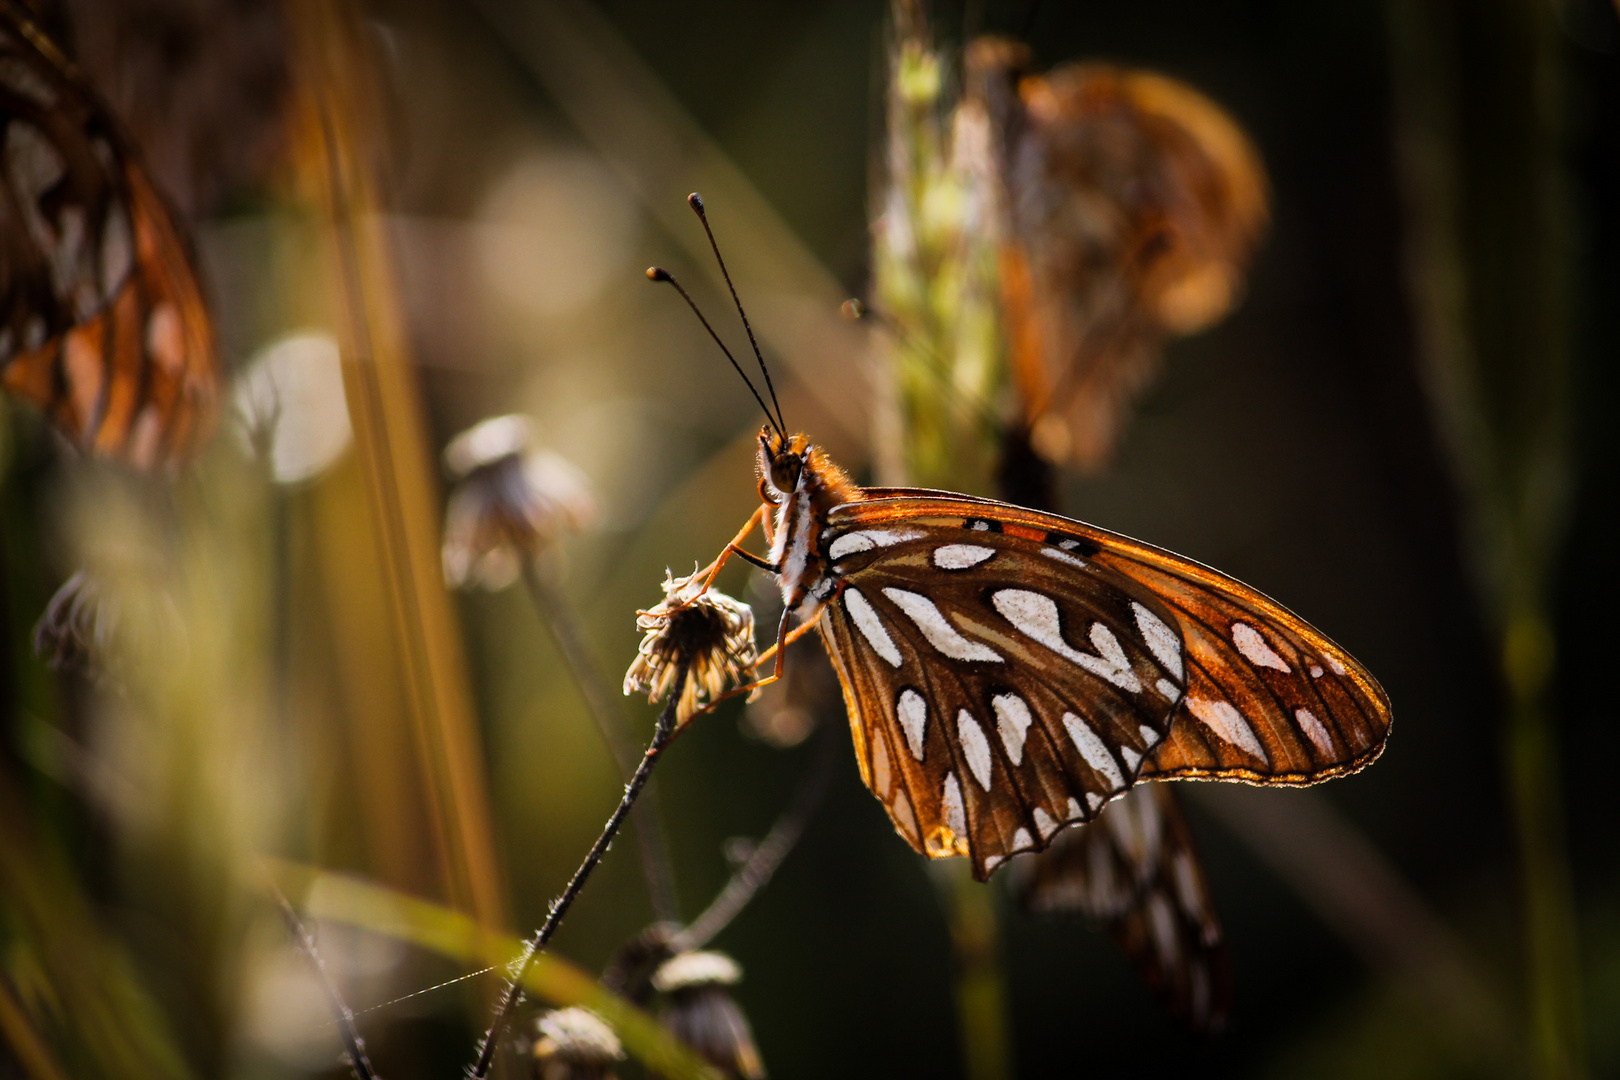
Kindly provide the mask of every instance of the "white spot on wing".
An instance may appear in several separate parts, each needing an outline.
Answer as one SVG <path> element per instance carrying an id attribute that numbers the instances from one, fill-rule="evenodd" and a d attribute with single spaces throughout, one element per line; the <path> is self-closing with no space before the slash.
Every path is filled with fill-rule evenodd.
<path id="1" fill-rule="evenodd" d="M 904 790 L 899 790 L 896 794 L 894 800 L 890 805 L 890 809 L 896 823 L 901 826 L 906 836 L 913 841 L 920 840 L 918 828 L 910 802 Z"/>
<path id="2" fill-rule="evenodd" d="M 1151 726 L 1145 725 L 1139 725 L 1139 732 L 1143 739 L 1146 746 L 1151 747 L 1159 741 L 1161 735 Z"/>
<path id="3" fill-rule="evenodd" d="M 1003 662 L 1003 658 L 984 644 L 967 639 L 949 622 L 933 601 L 921 594 L 890 587 L 883 590 L 884 594 L 899 607 L 917 626 L 929 643 L 946 656 L 953 659 Z"/>
<path id="4" fill-rule="evenodd" d="M 1309 710 L 1301 708 L 1296 710 L 1295 715 L 1296 720 L 1314 745 L 1321 751 L 1324 756 L 1331 756 L 1333 752 L 1331 737 L 1325 727 Z"/>
<path id="5" fill-rule="evenodd" d="M 985 859 L 983 866 L 984 870 L 987 875 L 997 867 L 1004 861 L 1004 857 L 1000 856 L 991 856 Z"/>
<path id="6" fill-rule="evenodd" d="M 1132 607 L 1139 631 L 1150 650 L 1166 670 L 1170 671 L 1179 682 L 1185 679 L 1180 641 L 1177 633 L 1150 609 L 1138 602 L 1133 602 Z"/>
<path id="7" fill-rule="evenodd" d="M 1052 818 L 1040 807 L 1034 807 L 1032 817 L 1038 831 L 1043 839 L 1050 837 L 1054 831 L 1058 828 L 1060 823 Z"/>
<path id="8" fill-rule="evenodd" d="M 1156 948 L 1163 966 L 1174 970 L 1177 966 L 1177 959 L 1180 951 L 1174 929 L 1174 917 L 1168 901 L 1162 893 L 1155 893 L 1151 898 L 1148 905 L 1149 919 Z"/>
<path id="9" fill-rule="evenodd" d="M 1077 714 L 1066 712 L 1063 717 L 1063 722 L 1081 755 L 1091 768 L 1110 783 L 1112 791 L 1123 787 L 1125 782 L 1117 764 L 1103 742 L 1089 726 Z"/>
<path id="10" fill-rule="evenodd" d="M 1268 763 L 1269 759 L 1252 729 L 1233 705 L 1225 701 L 1214 701 L 1198 698 L 1188 698 L 1187 703 L 1188 710 L 1216 735 L 1225 741 Z"/>
<path id="11" fill-rule="evenodd" d="M 967 828 L 962 794 L 955 773 L 948 773 L 942 786 L 942 801 L 946 827 L 959 839 L 966 840 Z"/>
<path id="12" fill-rule="evenodd" d="M 1160 694 L 1173 703 L 1179 700 L 1181 693 L 1181 689 L 1168 679 L 1160 677 L 1155 685 Z"/>
<path id="13" fill-rule="evenodd" d="M 1020 827 L 1015 833 L 1012 842 L 1014 852 L 1027 850 L 1034 847 L 1034 843 L 1027 829 Z"/>
<path id="14" fill-rule="evenodd" d="M 843 534 L 832 541 L 828 551 L 830 559 L 836 561 L 849 555 L 871 550 L 876 546 L 865 532 L 856 531 Z"/>
<path id="15" fill-rule="evenodd" d="M 885 547 L 920 538 L 925 534 L 920 531 L 914 530 L 883 530 L 861 530 L 844 533 L 833 540 L 828 550 L 828 557 L 835 561 L 849 555 L 871 550 L 876 547 Z"/>
<path id="16" fill-rule="evenodd" d="M 1049 558 L 1083 569 L 1087 566 L 1086 562 L 1066 551 L 1058 548 L 1043 547 L 1040 552 Z"/>
<path id="17" fill-rule="evenodd" d="M 979 724 L 967 710 L 959 710 L 957 721 L 958 738 L 970 770 L 984 791 L 989 792 L 992 773 L 992 762 L 990 746 Z"/>
<path id="18" fill-rule="evenodd" d="M 876 734 L 872 741 L 872 779 L 874 792 L 881 798 L 887 798 L 890 782 L 890 764 L 886 746 L 887 740 L 882 734 Z"/>
<path id="19" fill-rule="evenodd" d="M 991 558 L 995 553 L 994 549 L 975 545 L 959 544 L 951 544 L 937 547 L 933 553 L 933 563 L 937 568 L 949 570 L 959 570 L 973 567 Z"/>
<path id="20" fill-rule="evenodd" d="M 1074 539 L 1066 539 L 1059 542 L 1058 546 L 1065 551 L 1072 551 L 1078 549 L 1081 545 L 1079 541 Z"/>
<path id="21" fill-rule="evenodd" d="M 993 605 L 1014 627 L 1036 641 L 1079 665 L 1088 671 L 1129 692 L 1138 693 L 1142 688 L 1123 651 L 1111 632 L 1101 623 L 1094 623 L 1091 633 L 1092 645 L 1098 649 L 1100 657 L 1082 653 L 1070 646 L 1062 637 L 1059 610 L 1055 601 L 1041 593 L 1018 589 L 1002 589 L 992 596 Z"/>
<path id="22" fill-rule="evenodd" d="M 851 587 L 845 589 L 842 596 L 845 607 L 863 636 L 877 653 L 893 667 L 898 668 L 902 662 L 901 654 L 876 612 L 862 593 Z"/>
<path id="23" fill-rule="evenodd" d="M 1068 820 L 1073 821 L 1083 819 L 1085 815 L 1084 811 L 1077 800 L 1070 796 L 1066 808 Z"/>
<path id="24" fill-rule="evenodd" d="M 1266 667 L 1285 673 L 1291 673 L 1291 668 L 1269 645 L 1258 631 L 1246 623 L 1233 623 L 1232 634 L 1234 643 L 1245 658 L 1258 667 Z"/>
<path id="25" fill-rule="evenodd" d="M 1102 796 L 1095 792 L 1087 792 L 1086 796 L 1088 803 L 1093 811 L 1101 807 L 1105 801 Z"/>
<path id="26" fill-rule="evenodd" d="M 925 699 L 915 690 L 908 688 L 903 690 L 897 703 L 897 714 L 907 739 L 908 746 L 916 760 L 920 762 L 924 760 L 927 707 Z"/>
<path id="27" fill-rule="evenodd" d="M 1312 664 L 1309 669 L 1309 672 L 1312 678 L 1315 679 L 1319 678 L 1324 674 L 1324 669 L 1319 665 Z"/>
<path id="28" fill-rule="evenodd" d="M 1343 665 L 1334 657 L 1330 655 L 1325 657 L 1330 668 L 1337 676 L 1345 676 L 1347 672 Z"/>
<path id="29" fill-rule="evenodd" d="M 1128 769 L 1134 774 L 1137 770 L 1139 764 L 1141 760 L 1141 755 L 1128 746 L 1122 745 L 1120 748 L 1120 754 Z"/>
<path id="30" fill-rule="evenodd" d="M 997 729 L 1010 761 L 1016 766 L 1021 764 L 1027 732 L 1033 720 L 1028 704 L 1019 696 L 1009 693 L 994 696 L 991 703 L 997 718 Z"/>

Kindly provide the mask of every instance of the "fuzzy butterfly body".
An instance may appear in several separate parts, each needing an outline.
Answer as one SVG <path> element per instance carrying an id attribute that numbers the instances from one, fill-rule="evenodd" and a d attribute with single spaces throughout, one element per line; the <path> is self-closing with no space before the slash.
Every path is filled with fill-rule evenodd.
<path id="1" fill-rule="evenodd" d="M 38 406 L 80 448 L 149 469 L 172 468 L 189 459 L 213 425 L 219 377 L 212 331 L 189 250 L 164 201 L 83 76 L 20 10 L 0 0 L 0 320 L 0 384 Z"/>
<path id="2" fill-rule="evenodd" d="M 1350 656 L 1303 621 L 1253 589 L 1195 562 L 1087 524 L 990 500 L 917 489 L 860 488 L 802 436 L 787 437 L 761 433 L 761 493 L 775 508 L 768 567 L 779 576 L 785 607 L 818 627 L 842 683 L 863 780 L 886 807 L 899 834 L 929 857 L 968 856 L 981 880 L 1017 852 L 1044 849 L 1064 824 L 1089 821 L 1142 777 L 1215 777 L 1269 784 L 1308 784 L 1361 768 L 1381 752 L 1391 722 L 1388 701 L 1375 680 Z"/>

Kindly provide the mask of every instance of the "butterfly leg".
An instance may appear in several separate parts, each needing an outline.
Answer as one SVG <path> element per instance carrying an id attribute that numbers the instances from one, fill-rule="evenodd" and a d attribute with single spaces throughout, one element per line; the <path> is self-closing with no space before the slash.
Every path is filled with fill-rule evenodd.
<path id="1" fill-rule="evenodd" d="M 779 680 L 783 675 L 786 647 L 810 631 L 820 619 L 821 607 L 818 607 L 812 616 L 791 630 L 787 628 L 792 609 L 784 609 L 779 625 L 776 642 L 755 661 L 754 668 L 774 658 L 772 674 L 737 687 L 719 696 L 693 714 L 694 718 L 710 711 L 726 700 L 741 695 L 750 694 Z"/>
<path id="2" fill-rule="evenodd" d="M 754 512 L 742 528 L 704 572 L 704 584 L 698 595 L 700 596 L 710 588 L 715 578 L 732 555 L 738 555 L 754 565 L 773 573 L 777 572 L 777 568 L 765 560 L 741 548 L 742 543 L 754 529 L 760 525 L 764 518 L 765 506 L 761 505 Z"/>

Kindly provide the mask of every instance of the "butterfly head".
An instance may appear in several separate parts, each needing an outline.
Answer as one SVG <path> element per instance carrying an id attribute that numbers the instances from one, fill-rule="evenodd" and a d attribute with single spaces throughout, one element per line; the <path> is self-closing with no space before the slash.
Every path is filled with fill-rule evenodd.
<path id="1" fill-rule="evenodd" d="M 762 428 L 759 436 L 758 471 L 765 482 L 764 491 L 767 497 L 778 504 L 789 495 L 801 489 L 806 479 L 806 467 L 812 448 L 803 434 L 785 436 L 768 425 Z"/>

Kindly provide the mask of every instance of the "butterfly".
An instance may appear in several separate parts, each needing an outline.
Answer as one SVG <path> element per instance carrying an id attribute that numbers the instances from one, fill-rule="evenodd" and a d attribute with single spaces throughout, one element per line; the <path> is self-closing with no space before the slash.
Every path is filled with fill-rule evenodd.
<path id="1" fill-rule="evenodd" d="M 979 881 L 1020 852 L 1043 850 L 1064 825 L 1090 821 L 1138 780 L 1203 777 L 1271 784 L 1306 784 L 1357 771 L 1381 754 L 1392 721 L 1388 699 L 1371 673 L 1317 630 L 1260 592 L 1197 562 L 1086 523 L 994 500 L 927 489 L 860 487 L 803 434 L 791 434 L 749 383 L 768 420 L 757 436 L 760 506 L 706 571 L 706 583 L 734 556 L 775 575 L 784 601 L 771 675 L 744 690 L 781 678 L 784 646 L 814 627 L 820 634 L 843 689 L 860 773 L 904 840 L 929 857 L 967 856 Z M 743 371 L 674 277 L 654 266 L 647 277 L 676 287 L 738 372 Z M 769 546 L 763 557 L 741 546 L 761 526 Z M 708 231 L 701 198 L 688 198 Z"/>
<path id="2" fill-rule="evenodd" d="M 0 124 L 5 152 L 0 165 L 0 385 L 40 407 L 57 428 L 81 449 L 150 470 L 171 470 L 190 459 L 213 427 L 219 376 L 213 333 L 190 250 L 163 198 L 80 71 L 27 15 L 7 0 L 0 3 Z"/>
<path id="3" fill-rule="evenodd" d="M 1202 330 L 1226 314 L 1240 290 L 1246 265 L 1268 218 L 1264 167 L 1245 133 L 1220 107 L 1191 87 L 1155 72 L 1096 63 L 1070 63 L 1036 76 L 1028 47 L 1007 39 L 986 36 L 970 43 L 965 60 L 964 93 L 952 124 L 964 174 L 977 181 L 995 207 L 1002 319 L 1009 344 L 1012 376 L 1037 449 L 1053 460 L 1093 470 L 1105 463 L 1131 403 L 1155 373 L 1165 339 Z"/>
<path id="4" fill-rule="evenodd" d="M 1042 916 L 1080 916 L 1105 927 L 1145 977 L 1171 1014 L 1198 1033 L 1215 1034 L 1225 1027 L 1232 1004 L 1230 965 L 1223 932 L 1179 803 L 1166 783 L 1140 784 L 1104 808 L 1091 825 L 1061 831 L 1043 854 L 1015 859 L 1009 868 L 1014 896 L 1025 910 Z"/>

